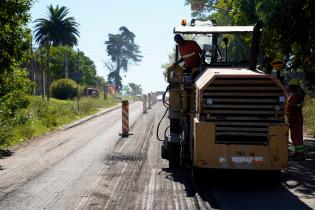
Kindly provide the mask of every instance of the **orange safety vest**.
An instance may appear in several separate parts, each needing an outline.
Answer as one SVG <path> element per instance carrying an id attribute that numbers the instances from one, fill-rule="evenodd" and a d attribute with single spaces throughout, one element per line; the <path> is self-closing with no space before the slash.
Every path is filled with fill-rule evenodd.
<path id="1" fill-rule="evenodd" d="M 184 60 L 185 67 L 191 69 L 200 65 L 200 55 L 198 54 L 202 53 L 202 51 L 198 44 L 194 41 L 188 40 L 187 39 L 184 43 L 179 46 L 179 51 L 181 56 Z"/>

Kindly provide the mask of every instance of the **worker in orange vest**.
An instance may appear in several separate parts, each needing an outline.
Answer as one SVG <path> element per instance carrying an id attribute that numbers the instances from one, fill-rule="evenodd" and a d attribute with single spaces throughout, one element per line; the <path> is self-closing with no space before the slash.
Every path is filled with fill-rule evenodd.
<path id="1" fill-rule="evenodd" d="M 288 118 L 289 127 L 290 129 L 291 139 L 293 143 L 295 149 L 295 153 L 291 156 L 294 160 L 301 161 L 305 160 L 305 156 L 303 140 L 303 119 L 302 108 L 304 100 L 305 94 L 304 90 L 301 88 L 299 80 L 295 79 L 291 79 L 289 83 L 288 94 L 288 98 L 286 108 L 286 114 Z"/>
<path id="2" fill-rule="evenodd" d="M 179 48 L 179 52 L 181 56 L 181 59 L 180 59 L 173 64 L 173 68 L 174 67 L 180 63 L 184 62 L 184 72 L 187 73 L 192 73 L 194 77 L 198 73 L 198 69 L 196 69 L 200 66 L 201 62 L 201 58 L 203 58 L 203 52 L 200 47 L 195 41 L 191 40 L 185 40 L 180 34 L 176 34 L 174 37 L 174 41 L 178 44 Z"/>

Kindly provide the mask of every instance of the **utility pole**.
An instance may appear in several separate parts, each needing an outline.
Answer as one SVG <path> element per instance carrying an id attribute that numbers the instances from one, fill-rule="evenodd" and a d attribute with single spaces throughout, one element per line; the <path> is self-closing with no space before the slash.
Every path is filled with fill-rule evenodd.
<path id="1" fill-rule="evenodd" d="M 30 49 L 31 55 L 30 70 L 31 68 L 30 72 L 30 76 L 34 83 L 36 84 L 35 78 L 35 74 L 34 61 L 33 45 L 32 40 L 31 43 L 31 47 Z M 33 95 L 35 95 L 35 85 L 33 88 Z"/>
<path id="2" fill-rule="evenodd" d="M 107 100 L 107 84 L 104 84 L 104 100 Z"/>
<path id="3" fill-rule="evenodd" d="M 31 38 L 31 59 L 32 57 L 31 62 L 31 67 L 33 75 L 34 86 L 33 89 L 33 95 L 36 95 L 36 89 L 37 85 L 36 80 L 37 66 L 36 61 L 37 63 L 36 58 L 36 50 L 35 46 L 33 49 L 33 37 L 32 39 L 33 35 Z"/>
<path id="4" fill-rule="evenodd" d="M 67 52 L 65 50 L 64 55 L 64 62 L 65 74 L 65 78 L 68 78 L 69 76 L 69 69 L 67 56 Z"/>
<path id="5" fill-rule="evenodd" d="M 34 54 L 32 52 L 32 56 L 34 56 L 34 61 L 33 59 L 34 63 L 34 67 L 33 76 L 33 80 L 35 84 L 33 90 L 33 95 L 36 95 L 36 87 L 37 85 L 36 80 L 37 66 L 36 61 L 37 63 L 36 58 L 36 50 Z"/>
<path id="6" fill-rule="evenodd" d="M 42 54 L 40 55 L 41 57 L 41 63 L 42 79 L 42 100 L 45 100 L 45 89 L 46 91 L 45 82 L 45 71 L 44 62 L 44 58 Z"/>
<path id="7" fill-rule="evenodd" d="M 76 73 L 77 81 L 77 111 L 79 115 L 79 102 L 80 98 L 79 93 L 79 79 L 80 81 L 79 77 L 80 63 L 79 51 L 80 52 L 78 48 L 77 51 L 77 75 Z"/>
<path id="8" fill-rule="evenodd" d="M 47 86 L 46 84 L 47 94 L 47 99 L 49 102 L 50 98 L 49 88 L 50 86 L 50 44 L 49 37 L 48 35 L 47 48 L 47 84 L 46 82 Z"/>

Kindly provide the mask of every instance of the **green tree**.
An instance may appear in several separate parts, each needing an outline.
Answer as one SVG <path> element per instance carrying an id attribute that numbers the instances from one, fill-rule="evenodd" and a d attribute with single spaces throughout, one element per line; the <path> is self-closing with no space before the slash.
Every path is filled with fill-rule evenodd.
<path id="1" fill-rule="evenodd" d="M 72 47 L 66 46 L 52 46 L 50 49 L 50 76 L 52 80 L 56 80 L 65 77 L 65 73 L 64 69 L 67 69 L 68 78 L 73 80 L 77 80 L 77 75 L 80 75 L 80 84 L 85 85 L 89 85 L 93 86 L 97 85 L 97 81 L 96 68 L 94 62 L 81 51 L 75 51 Z M 46 49 L 42 48 L 38 48 L 33 53 L 33 57 L 36 57 L 36 66 L 39 67 L 41 66 L 40 57 L 46 54 Z M 32 66 L 29 63 L 28 66 Z M 65 54 L 67 56 L 65 59 Z"/>
<path id="2" fill-rule="evenodd" d="M 31 7 L 32 0 L 22 0 L 18 1 L 12 0 L 2 0 L 0 3 L 0 77 L 0 144 L 5 144 L 11 137 L 13 128 L 27 122 L 28 116 L 25 110 L 29 103 L 28 95 L 31 87 L 31 84 L 28 78 L 25 70 L 20 67 L 23 62 L 27 61 L 31 40 L 31 32 L 27 25 L 30 19 L 29 11 Z"/>
<path id="3" fill-rule="evenodd" d="M 97 86 L 98 89 L 103 90 L 106 84 L 106 82 L 103 76 L 96 76 Z"/>
<path id="4" fill-rule="evenodd" d="M 77 45 L 78 41 L 77 37 L 79 37 L 79 33 L 78 28 L 79 24 L 76 22 L 74 17 L 68 17 L 69 13 L 69 9 L 64 6 L 60 7 L 58 5 L 54 8 L 51 4 L 48 8 L 47 18 L 40 18 L 35 21 L 36 25 L 35 26 L 35 41 L 42 46 L 44 46 L 48 43 L 54 46 L 61 45 L 65 45 L 72 46 Z"/>
<path id="5" fill-rule="evenodd" d="M 50 65 L 51 63 L 50 69 L 50 73 L 52 80 L 60 79 L 61 78 L 66 77 L 73 76 L 74 72 L 77 71 L 78 61 L 78 55 L 76 51 L 71 47 L 67 46 L 62 46 L 58 45 L 60 46 L 52 46 L 50 49 Z M 41 53 L 45 53 L 45 49 L 41 49 Z M 66 72 L 69 75 L 65 76 Z"/>
<path id="6" fill-rule="evenodd" d="M 133 96 L 141 96 L 142 94 L 142 90 L 141 85 L 133 83 L 129 83 L 130 90 L 130 94 Z"/>
<path id="7" fill-rule="evenodd" d="M 171 53 L 168 56 L 168 61 L 165 61 L 167 62 L 161 64 L 161 68 L 165 69 L 164 70 L 163 73 L 165 81 L 166 81 L 167 76 L 166 73 L 167 75 L 167 70 L 175 61 L 175 48 L 173 48 Z"/>
<path id="8" fill-rule="evenodd" d="M 19 1 L 11 0 L 1 0 L 0 19 L 0 74 L 9 71 L 13 71 L 13 67 L 18 63 L 25 61 L 26 57 L 25 52 L 30 48 L 31 38 L 30 29 L 26 26 L 30 19 L 29 11 L 31 6 L 31 0 L 23 0 Z"/>
<path id="9" fill-rule="evenodd" d="M 14 0 L 1 0 L 0 19 L 0 144 L 5 144 L 11 137 L 13 128 L 27 122 L 28 116 L 25 110 L 29 103 L 28 96 L 30 90 L 31 84 L 27 76 L 27 72 L 20 67 L 23 62 L 27 61 L 31 40 L 31 35 L 30 30 L 27 26 L 30 19 L 29 11 L 31 6 L 32 0 L 22 0 L 18 1 Z"/>
<path id="10" fill-rule="evenodd" d="M 46 19 L 42 18 L 35 20 L 36 25 L 35 26 L 35 41 L 42 47 L 46 47 L 47 57 L 47 62 L 46 66 L 47 70 L 47 98 L 49 101 L 49 94 L 50 72 L 50 49 L 51 45 L 55 46 L 60 45 L 67 45 L 72 46 L 77 45 L 77 37 L 79 37 L 78 25 L 75 21 L 74 17 L 67 17 L 69 14 L 69 9 L 63 6 L 61 7 L 58 5 L 54 8 L 51 4 L 48 8 L 48 15 Z"/>
<path id="11" fill-rule="evenodd" d="M 0 145 L 5 143 L 10 140 L 12 136 L 14 127 L 21 125 L 25 125 L 28 121 L 29 117 L 26 109 L 30 103 L 28 96 L 31 91 L 31 84 L 26 71 L 22 69 L 17 66 L 12 67 L 12 71 L 1 74 L 2 81 L 1 82 L 1 90 L 3 94 L 0 98 Z"/>
<path id="12" fill-rule="evenodd" d="M 172 51 L 168 56 L 168 60 L 167 62 L 162 64 L 161 67 L 161 68 L 166 69 L 172 65 L 175 61 L 175 48 L 173 48 Z"/>
<path id="13" fill-rule="evenodd" d="M 216 21 L 218 25 L 254 25 L 258 20 L 262 20 L 264 23 L 262 42 L 262 47 L 267 61 L 274 59 L 283 59 L 288 64 L 292 62 L 291 69 L 303 69 L 306 73 L 307 79 L 315 84 L 315 55 L 315 28 L 314 6 L 314 1 L 308 0 L 301 0 L 297 1 L 287 0 L 271 0 L 267 1 L 263 0 L 202 0 L 205 4 L 205 9 L 201 11 L 193 12 L 193 16 L 198 17 L 204 16 L 208 19 Z M 201 0 L 185 0 L 186 5 Z"/>
<path id="14" fill-rule="evenodd" d="M 136 64 L 142 60 L 141 52 L 140 52 L 139 47 L 135 42 L 135 34 L 129 30 L 124 26 L 119 28 L 119 34 L 108 34 L 108 40 L 104 42 L 107 48 L 107 53 L 111 60 L 105 64 L 109 71 L 108 79 L 109 83 L 115 84 L 119 91 L 122 87 L 122 79 L 120 75 L 121 71 L 126 72 L 128 71 L 128 66 L 132 63 Z"/>
<path id="15" fill-rule="evenodd" d="M 81 51 L 79 52 L 78 53 L 79 63 L 78 70 L 82 76 L 81 84 L 92 85 L 90 86 L 95 86 L 97 85 L 97 81 L 96 68 L 94 62 Z"/>
<path id="16" fill-rule="evenodd" d="M 125 96 L 127 96 L 131 95 L 130 91 L 131 93 L 130 86 L 128 85 L 123 85 L 122 88 L 122 90 L 121 90 Z"/>

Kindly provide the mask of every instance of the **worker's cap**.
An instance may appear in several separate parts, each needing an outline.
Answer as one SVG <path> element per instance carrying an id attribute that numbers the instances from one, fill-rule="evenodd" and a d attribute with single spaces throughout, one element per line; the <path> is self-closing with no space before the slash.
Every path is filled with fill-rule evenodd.
<path id="1" fill-rule="evenodd" d="M 295 85 L 299 86 L 300 84 L 299 80 L 297 79 L 292 79 L 289 81 L 289 85 Z"/>
<path id="2" fill-rule="evenodd" d="M 177 42 L 183 41 L 184 40 L 182 36 L 180 34 L 176 34 L 174 37 L 174 41 Z"/>

